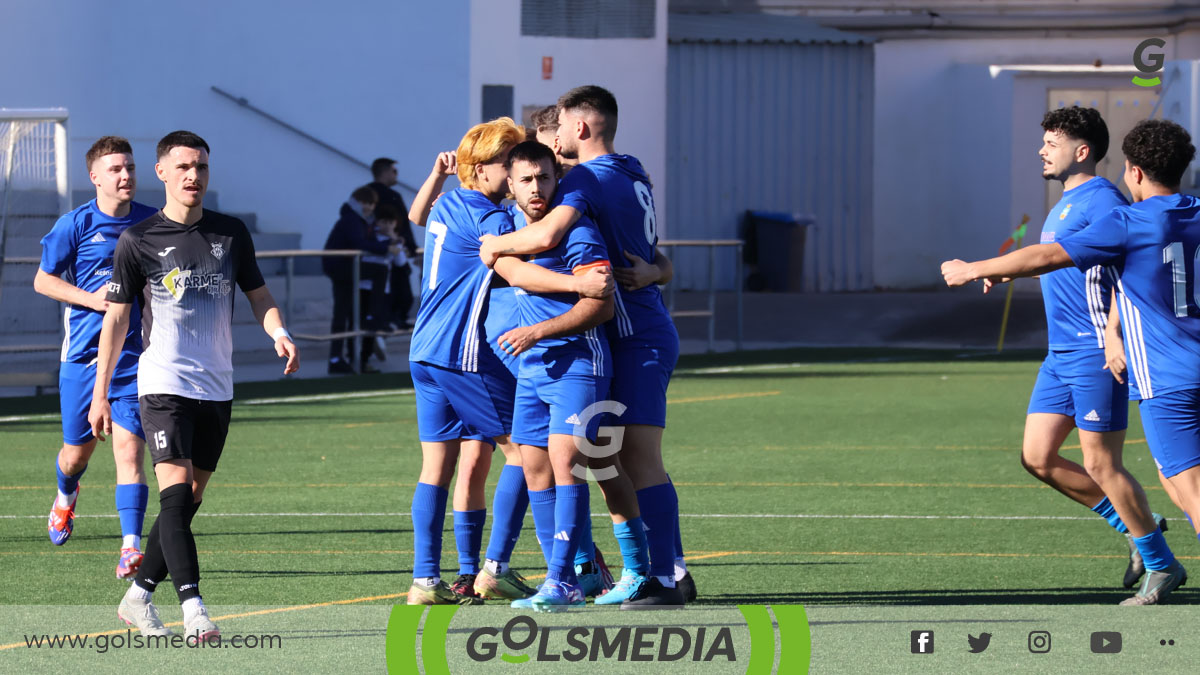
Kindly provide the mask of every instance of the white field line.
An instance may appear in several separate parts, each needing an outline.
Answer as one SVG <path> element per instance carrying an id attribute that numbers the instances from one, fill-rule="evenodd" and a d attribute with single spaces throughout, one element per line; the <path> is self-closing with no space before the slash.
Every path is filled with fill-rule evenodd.
<path id="1" fill-rule="evenodd" d="M 1097 517 L 1071 516 L 1047 516 L 967 515 L 911 515 L 889 514 L 684 514 L 679 517 L 688 518 L 713 519 L 722 518 L 732 519 L 749 518 L 800 519 L 849 519 L 872 520 L 979 520 L 1010 521 L 1097 521 Z M 327 512 L 305 513 L 301 512 L 245 513 L 200 513 L 196 516 L 218 518 L 263 517 L 329 518 L 336 517 L 410 517 L 410 512 Z M 46 514 L 32 515 L 0 515 L 0 519 L 45 519 Z M 78 518 L 117 518 L 117 514 L 86 514 L 74 516 Z M 609 519 L 608 514 L 592 514 L 593 519 Z"/>
<path id="2" fill-rule="evenodd" d="M 238 405 L 264 405 L 288 403 L 296 403 L 343 400 L 406 395 L 414 394 L 413 388 L 357 392 L 349 392 L 313 395 L 302 395 L 283 397 L 250 399 L 234 401 Z M 60 418 L 60 414 L 56 413 L 7 416 L 0 417 L 0 423 L 8 423 L 56 420 Z"/>

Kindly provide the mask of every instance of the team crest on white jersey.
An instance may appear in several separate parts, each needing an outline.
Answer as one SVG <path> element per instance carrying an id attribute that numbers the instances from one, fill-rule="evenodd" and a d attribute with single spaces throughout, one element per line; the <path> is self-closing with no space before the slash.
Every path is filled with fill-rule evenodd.
<path id="1" fill-rule="evenodd" d="M 212 242 L 211 245 L 212 246 L 211 253 L 218 260 L 222 258 L 225 253 L 222 243 L 218 241 L 219 242 Z"/>
<path id="2" fill-rule="evenodd" d="M 1060 214 L 1059 219 L 1064 220 L 1068 215 L 1071 209 L 1073 204 L 1068 203 Z"/>

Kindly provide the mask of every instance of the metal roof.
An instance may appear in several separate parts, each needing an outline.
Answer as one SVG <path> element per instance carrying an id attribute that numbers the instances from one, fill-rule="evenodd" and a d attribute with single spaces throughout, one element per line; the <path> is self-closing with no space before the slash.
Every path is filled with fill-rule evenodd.
<path id="1" fill-rule="evenodd" d="M 822 26 L 809 19 L 793 16 L 772 15 L 756 13 L 671 13 L 668 18 L 668 43 L 787 43 L 810 44 L 867 44 L 873 42 L 873 38 Z"/>

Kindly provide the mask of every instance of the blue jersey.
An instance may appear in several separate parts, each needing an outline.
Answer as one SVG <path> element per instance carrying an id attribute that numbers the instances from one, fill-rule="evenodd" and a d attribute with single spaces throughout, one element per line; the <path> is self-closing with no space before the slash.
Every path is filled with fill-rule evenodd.
<path id="1" fill-rule="evenodd" d="M 519 378 L 541 377 L 548 373 L 557 378 L 566 373 L 575 373 L 600 377 L 612 377 L 612 366 L 605 332 L 601 326 L 596 326 L 580 334 L 544 339 L 521 355 Z M 595 266 L 610 266 L 605 245 L 595 225 L 586 216 L 580 218 L 555 247 L 531 257 L 530 262 L 554 272 L 564 274 L 578 273 Z M 579 300 L 579 295 L 572 293 L 530 293 L 518 288 L 517 295 L 521 324 L 529 326 L 566 314 Z"/>
<path id="2" fill-rule="evenodd" d="M 632 156 L 611 154 L 602 156 L 572 168 L 559 184 L 557 202 L 570 206 L 595 222 L 604 240 L 611 264 L 621 267 L 631 266 L 623 254 L 627 251 L 653 263 L 658 239 L 653 199 L 649 179 L 639 161 Z M 616 304 L 614 322 L 615 333 L 618 338 L 626 338 L 672 323 L 658 286 L 652 284 L 639 290 L 630 292 L 618 287 L 615 296 Z"/>
<path id="3" fill-rule="evenodd" d="M 516 378 L 519 370 L 519 358 L 501 349 L 496 341 L 499 337 L 510 330 L 520 326 L 520 317 L 515 293 L 517 289 L 505 284 L 503 278 L 498 275 L 493 275 L 493 285 L 491 289 L 487 316 L 484 323 L 485 338 L 494 353 Z M 523 227 L 525 223 L 524 214 L 514 204 L 505 208 L 513 219 L 515 228 Z"/>
<path id="4" fill-rule="evenodd" d="M 508 212 L 477 191 L 458 188 L 440 197 L 429 215 L 425 238 L 420 304 L 410 346 L 410 360 L 470 372 L 480 372 L 481 359 L 486 367 L 499 365 L 490 349 L 480 346 L 485 337 L 483 323 L 487 310 L 492 273 L 479 259 L 480 237 L 485 234 L 498 236 L 513 231 L 512 219 Z"/>
<path id="5" fill-rule="evenodd" d="M 1176 194 L 1168 196 L 1158 196 L 1118 209 L 1078 233 L 1059 242 L 1078 268 L 1112 264 L 1117 270 L 1119 304 L 1130 382 L 1130 398 L 1136 400 L 1200 387 L 1200 290 L 1196 284 L 1196 258 L 1200 253 L 1200 200 L 1192 196 Z"/>
<path id="6" fill-rule="evenodd" d="M 1101 265 L 1089 269 L 1065 268 L 1040 276 L 1045 309 L 1050 350 L 1057 351 L 1104 347 L 1104 333 L 1111 302 L 1113 280 Z M 1104 177 L 1094 177 L 1081 185 L 1066 191 L 1048 215 L 1041 233 L 1041 244 L 1054 243 L 1082 230 L 1106 215 L 1115 207 L 1126 206 L 1128 202 L 1116 187 Z"/>
<path id="7" fill-rule="evenodd" d="M 158 210 L 132 201 L 130 211 L 124 218 L 113 218 L 103 213 L 92 200 L 59 218 L 50 231 L 41 239 L 42 251 L 40 266 L 42 271 L 63 278 L 84 291 L 92 293 L 106 286 L 112 277 L 114 254 L 119 237 L 125 229 L 152 216 Z M 86 364 L 97 360 L 99 340 L 104 314 L 85 307 L 68 305 L 65 311 L 65 334 L 60 361 Z M 138 303 L 133 303 L 128 332 L 122 350 L 121 362 L 127 363 L 142 353 L 140 310 Z"/>

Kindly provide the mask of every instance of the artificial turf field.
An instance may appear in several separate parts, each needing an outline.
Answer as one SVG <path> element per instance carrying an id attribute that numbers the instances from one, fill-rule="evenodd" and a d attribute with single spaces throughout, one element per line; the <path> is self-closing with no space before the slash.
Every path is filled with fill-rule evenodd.
<path id="1" fill-rule="evenodd" d="M 806 349 L 684 358 L 670 389 L 664 458 L 679 492 L 683 540 L 699 591 L 698 618 L 737 604 L 804 604 L 811 622 L 813 672 L 876 672 L 1008 669 L 1065 671 L 1189 670 L 1200 655 L 1200 584 L 1178 590 L 1169 608 L 1112 608 L 1129 593 L 1118 584 L 1127 560 L 1125 541 L 1096 516 L 1031 478 L 1018 463 L 1024 413 L 1040 354 L 995 356 L 931 351 Z M 279 655 L 255 653 L 256 669 L 308 670 L 328 659 L 339 668 L 381 669 L 388 606 L 402 600 L 411 579 L 412 539 L 408 509 L 420 459 L 414 405 L 407 380 L 396 375 L 239 385 L 227 448 L 194 524 L 206 601 L 225 632 L 275 632 L 290 639 Z M 113 577 L 120 534 L 113 506 L 113 468 L 102 445 L 83 481 L 74 536 L 59 549 L 46 538 L 45 517 L 53 497 L 52 457 L 61 440 L 55 397 L 0 400 L 0 671 L 58 669 L 66 660 L 92 668 L 115 668 L 128 654 L 25 648 L 22 631 L 85 633 L 120 629 L 114 610 L 126 585 Z M 1200 571 L 1200 544 L 1160 486 L 1134 409 L 1126 449 L 1126 463 L 1147 489 L 1152 507 L 1172 521 L 1167 540 L 1185 565 Z M 512 561 L 531 577 L 543 572 L 530 518 Z M 1128 630 L 1121 655 L 1090 655 L 1088 631 Z M 598 490 L 593 489 L 595 537 L 613 565 L 618 558 Z M 939 654 L 910 655 L 910 630 L 939 628 Z M 1030 655 L 1025 640 L 1029 629 L 1059 630 L 1052 653 Z M 205 655 L 205 672 L 241 670 L 248 653 Z M 966 654 L 967 630 L 995 634 L 989 653 Z M 168 623 L 180 616 L 167 586 L 157 600 Z M 453 576 L 456 558 L 447 517 L 444 576 Z M 1078 461 L 1077 439 L 1072 435 L 1063 454 Z M 1158 645 L 1173 630 L 1178 646 Z"/>

